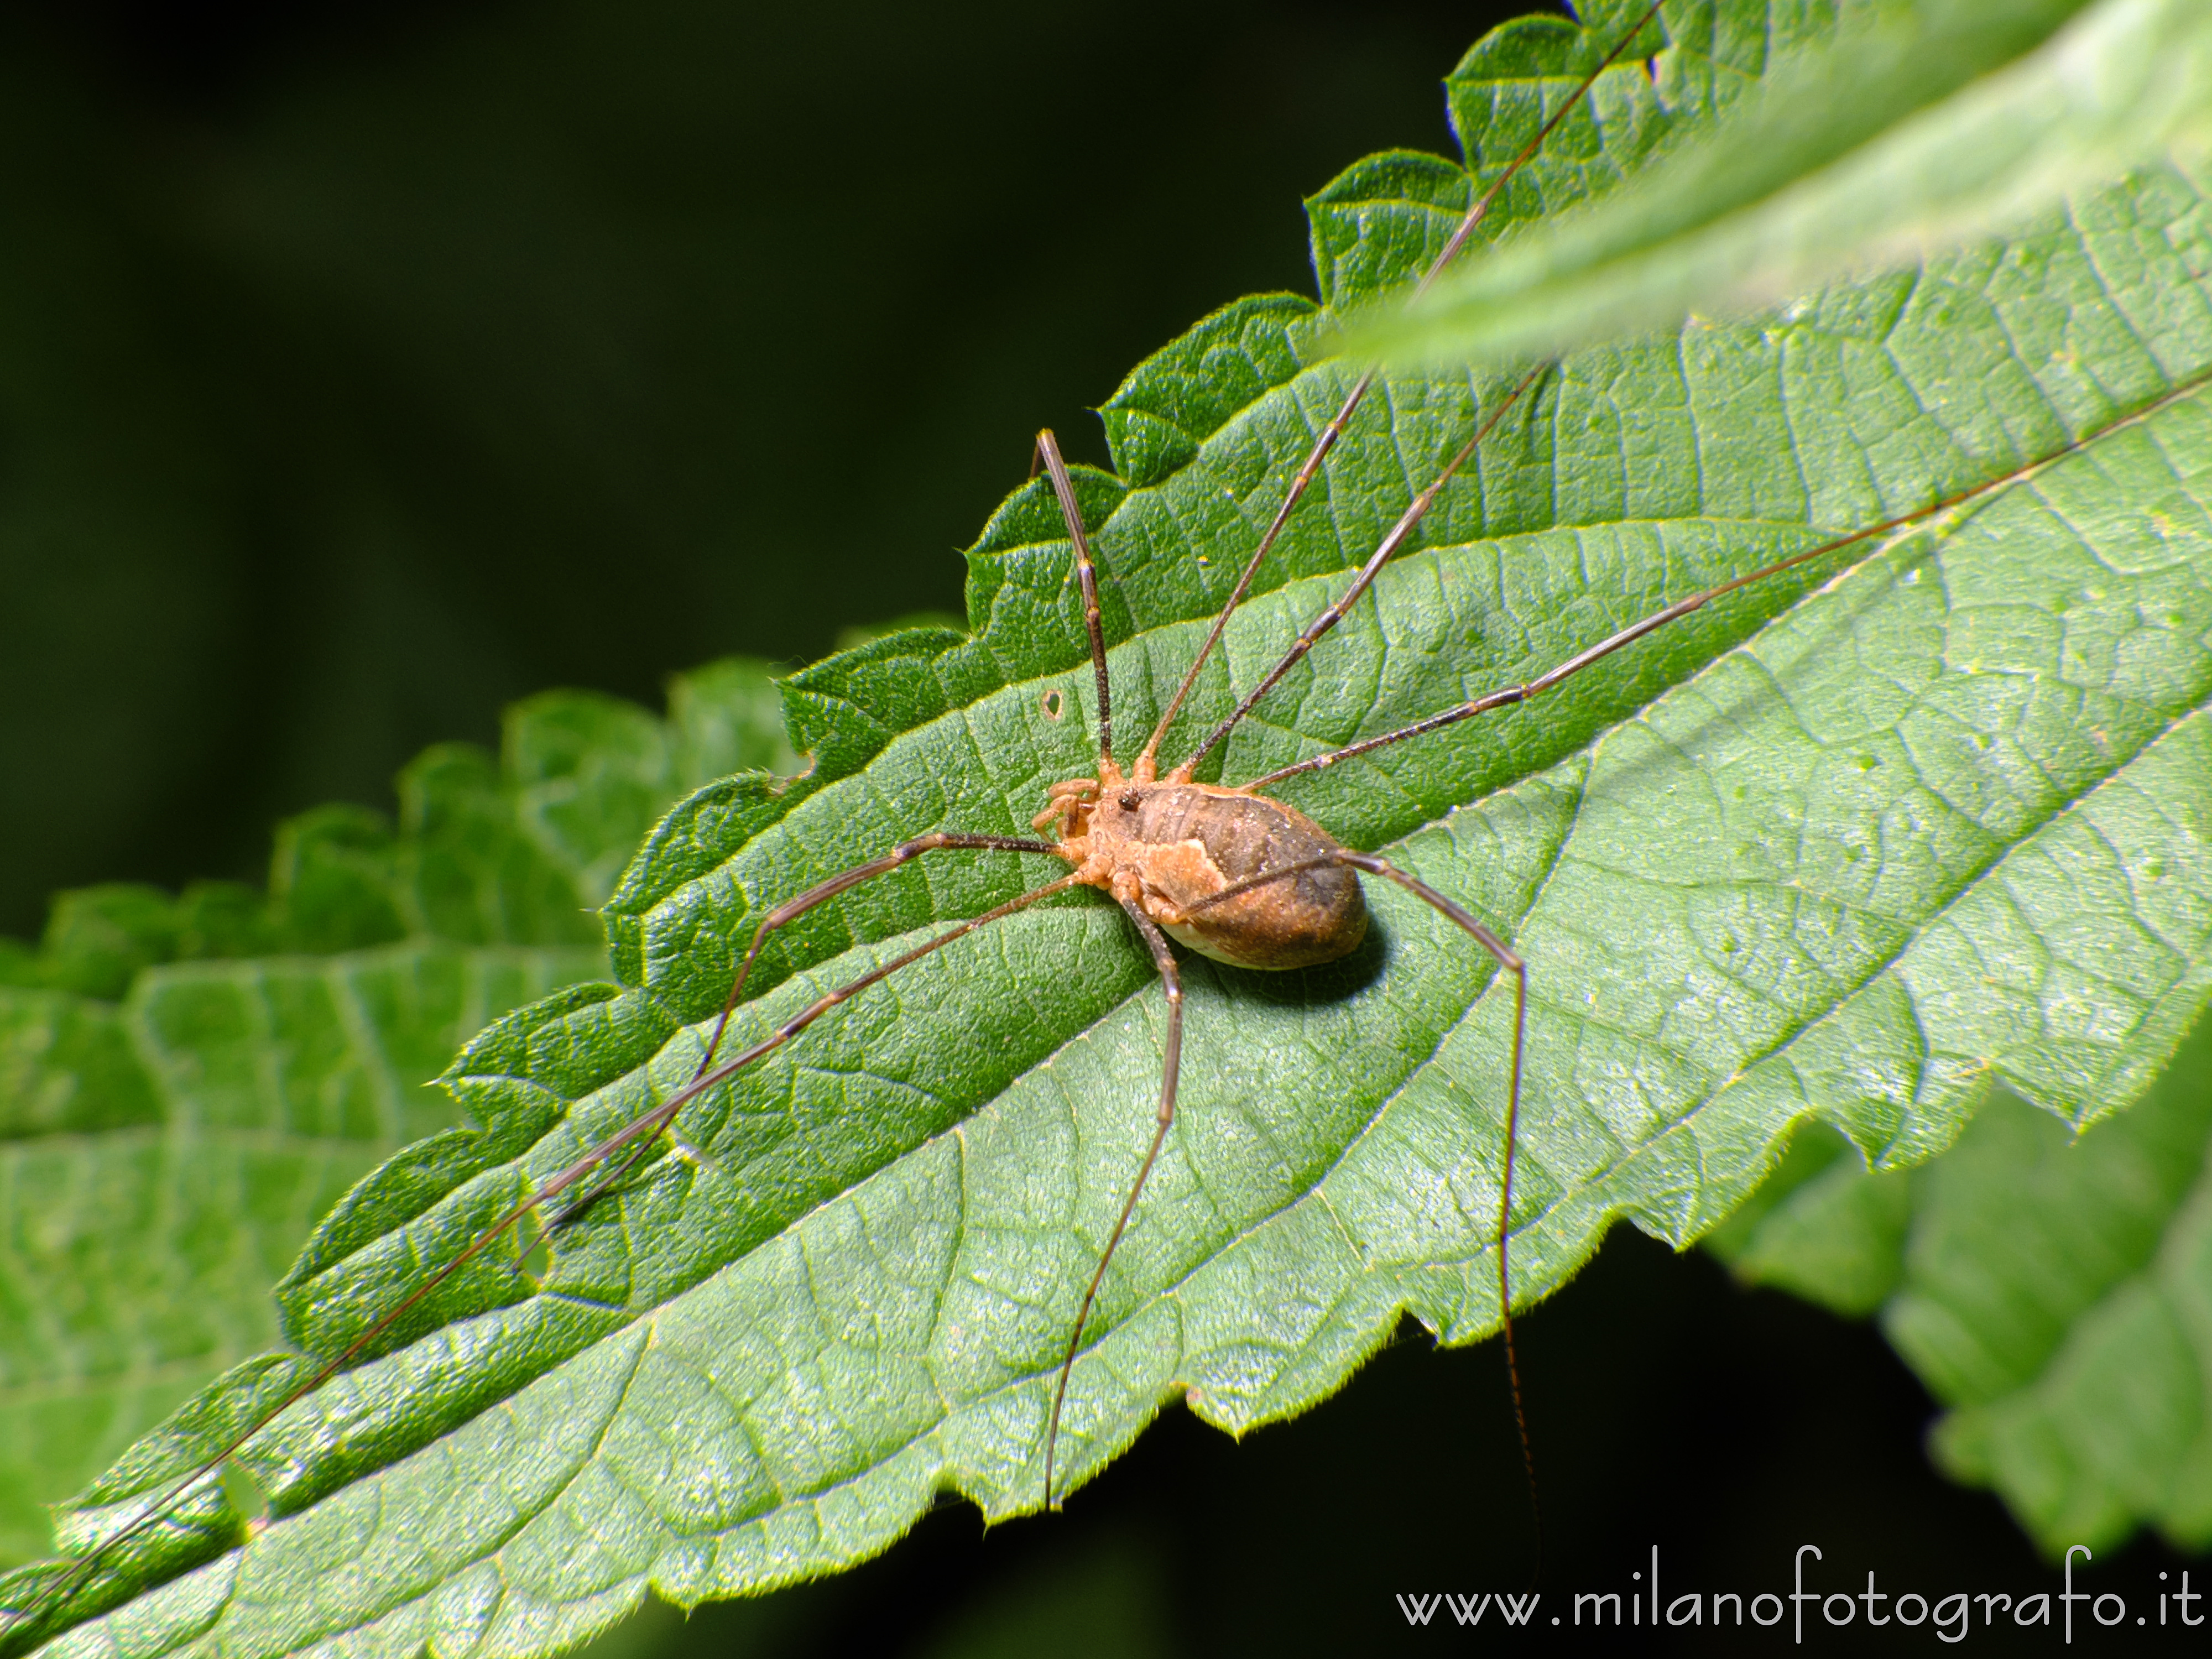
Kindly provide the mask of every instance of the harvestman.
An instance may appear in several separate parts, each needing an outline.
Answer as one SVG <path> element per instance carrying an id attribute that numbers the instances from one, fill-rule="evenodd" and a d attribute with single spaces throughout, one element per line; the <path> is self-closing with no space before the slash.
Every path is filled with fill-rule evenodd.
<path id="1" fill-rule="evenodd" d="M 1032 825 L 1056 840 L 941 831 L 922 836 L 824 880 L 772 909 L 758 923 L 696 1071 L 683 1088 L 542 1182 L 295 1390 L 64 1574 L 52 1601 L 18 1617 L 58 1612 L 111 1551 L 161 1517 L 291 1405 L 330 1381 L 440 1285 L 530 1216 L 566 1200 L 543 1224 L 548 1237 L 615 1188 L 652 1153 L 684 1108 L 868 987 L 981 927 L 1079 885 L 1102 888 L 1123 908 L 1164 981 L 1167 1010 L 1156 1127 L 1083 1296 L 1054 1383 L 1046 1434 L 1042 1495 L 1050 1507 L 1060 1415 L 1089 1315 L 1174 1121 L 1180 1061 L 1182 991 L 1171 939 L 1234 967 L 1279 971 L 1338 960 L 1359 946 L 1368 924 L 1358 872 L 1389 879 L 1437 909 L 1512 977 L 1515 1005 L 1497 1226 L 1499 1313 L 1516 1425 L 1534 1500 L 1534 1460 L 1522 1401 L 1511 1312 L 1510 1230 L 1528 975 L 1524 961 L 1499 934 L 1452 900 L 1377 855 L 1346 848 L 1295 810 L 1260 790 L 1540 696 L 1624 647 L 1736 590 L 1905 528 L 2018 481 L 2100 437 L 2110 425 L 2027 465 L 1894 518 L 1835 538 L 1674 601 L 1529 680 L 1494 689 L 1397 729 L 1356 741 L 1234 786 L 1196 782 L 1193 773 L 1294 665 L 1349 612 L 1481 442 L 1550 366 L 1542 364 L 1515 386 L 1398 519 L 1350 583 L 1185 758 L 1162 774 L 1158 750 L 1258 572 L 1376 378 L 1371 370 L 1355 384 L 1316 441 L 1146 744 L 1125 774 L 1114 756 L 1109 683 L 1095 565 L 1070 477 L 1051 431 L 1039 434 L 1035 451 L 1056 497 L 1070 538 L 1095 682 L 1098 749 L 1096 775 L 1054 784 Z M 1067 862 L 1069 872 L 966 921 L 821 996 L 744 1051 L 717 1063 L 720 1043 L 769 937 L 821 904 L 927 853 L 947 850 L 1041 855 Z M 1413 290 L 1419 294 L 1458 256 L 1506 184 L 1657 14 L 1656 3 L 1636 22 L 1469 209 Z"/>

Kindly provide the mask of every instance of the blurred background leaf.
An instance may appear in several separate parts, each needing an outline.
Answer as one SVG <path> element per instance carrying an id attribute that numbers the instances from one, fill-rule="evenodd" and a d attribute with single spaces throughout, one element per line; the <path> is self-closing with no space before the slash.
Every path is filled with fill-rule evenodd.
<path id="1" fill-rule="evenodd" d="M 673 681 L 667 720 L 602 693 L 544 693 L 507 710 L 501 757 L 455 743 L 428 749 L 400 775 L 401 822 L 340 803 L 280 824 L 267 890 L 204 881 L 174 898 L 149 885 L 114 884 L 61 894 L 40 946 L 0 956 L 0 1215 L 5 1215 L 7 1285 L 0 1298 L 0 1560 L 33 1559 L 52 1547 L 46 1504 L 82 1486 L 215 1375 L 282 1340 L 270 1291 L 313 1226 L 352 1184 L 394 1152 L 459 1121 L 453 1098 L 427 1086 L 459 1045 L 501 1013 L 571 983 L 605 977 L 608 963 L 594 910 L 644 830 L 682 793 L 736 769 L 798 768 L 782 736 L 781 702 L 759 663 L 733 658 Z"/>
<path id="2" fill-rule="evenodd" d="M 2212 1546 L 2212 1022 L 2203 1022 L 2142 1103 L 2077 1139 L 2063 1123 L 2007 1094 L 1985 1105 L 1949 1152 L 1919 1170 L 1868 1174 L 1836 1134 L 1817 1127 L 1801 1133 L 1783 1170 L 1707 1243 L 1746 1283 L 1779 1285 L 1850 1317 L 1871 1313 L 1948 1413 L 1936 1425 L 1930 1449 L 1955 1478 L 1995 1489 L 2054 1559 L 2077 1541 L 2100 1550 L 2148 1523 L 2185 1550 Z"/>
<path id="3" fill-rule="evenodd" d="M 1358 326 L 1346 348 L 1402 365 L 1508 362 L 1678 325 L 1686 315 L 1737 313 L 1781 301 L 1835 279 L 1905 268 L 2057 208 L 2069 191 L 2173 155 L 2201 167 L 2212 143 L 2212 11 L 2193 0 L 1875 0 L 1845 10 L 1835 38 L 1783 52 L 1757 89 L 1741 97 L 1720 130 L 1676 148 L 1627 188 L 1592 210 L 1564 215 L 1489 258 L 1448 274 L 1414 303 Z"/>

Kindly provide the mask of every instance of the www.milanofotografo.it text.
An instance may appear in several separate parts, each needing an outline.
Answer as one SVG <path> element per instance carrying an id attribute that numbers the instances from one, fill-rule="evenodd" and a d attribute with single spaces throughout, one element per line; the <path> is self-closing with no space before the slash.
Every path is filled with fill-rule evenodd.
<path id="1" fill-rule="evenodd" d="M 1798 1546 L 1790 1589 L 1751 1593 L 1671 1588 L 1662 1594 L 1659 1547 L 1652 1546 L 1649 1566 L 1631 1571 L 1626 1587 L 1553 1594 L 1548 1608 L 1545 1592 L 1397 1592 L 1395 1601 L 1409 1626 L 1478 1626 L 1486 1620 L 1509 1629 L 1534 1627 L 1759 1626 L 1798 1643 L 1817 1638 L 1823 1628 L 1896 1626 L 1909 1631 L 1929 1628 L 1943 1642 L 1961 1643 L 1978 1630 L 2041 1627 L 2067 1644 L 2075 1638 L 2076 1613 L 2101 1628 L 2204 1626 L 2208 1614 L 2194 1606 L 2207 1595 L 2191 1589 L 2187 1570 L 2127 1590 L 2075 1589 L 2075 1567 L 2092 1558 L 2087 1546 L 2069 1547 L 2056 1589 L 1950 1590 L 1937 1595 L 1881 1589 L 1869 1570 L 1863 1590 L 1825 1588 L 1818 1582 L 1825 1559 L 1818 1545 Z M 1815 1583 L 1808 1584 L 1808 1557 Z"/>

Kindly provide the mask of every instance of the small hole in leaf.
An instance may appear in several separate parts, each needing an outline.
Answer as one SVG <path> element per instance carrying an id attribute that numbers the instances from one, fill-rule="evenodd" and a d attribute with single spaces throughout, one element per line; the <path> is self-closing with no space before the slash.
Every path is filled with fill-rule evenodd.
<path id="1" fill-rule="evenodd" d="M 517 1226 L 518 1257 L 513 1272 L 535 1283 L 541 1283 L 552 1269 L 553 1261 L 549 1237 L 540 1218 L 533 1212 L 525 1214 Z"/>
<path id="2" fill-rule="evenodd" d="M 244 1519 L 249 1528 L 257 1530 L 267 1522 L 270 1513 L 267 1491 L 259 1480 L 245 1466 L 234 1459 L 223 1462 L 218 1480 L 228 1504 Z"/>
<path id="3" fill-rule="evenodd" d="M 1042 712 L 1048 718 L 1056 721 L 1062 718 L 1064 702 L 1061 692 L 1057 690 L 1051 690 L 1043 694 L 1040 705 Z"/>

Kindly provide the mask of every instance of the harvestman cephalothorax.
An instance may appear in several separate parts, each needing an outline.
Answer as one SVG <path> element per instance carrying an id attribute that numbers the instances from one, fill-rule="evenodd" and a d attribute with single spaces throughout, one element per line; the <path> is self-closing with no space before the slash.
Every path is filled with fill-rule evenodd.
<path id="1" fill-rule="evenodd" d="M 1510 1227 L 1529 973 L 1510 941 L 1459 903 L 1376 854 L 1346 847 L 1300 812 L 1261 792 L 1294 779 L 1544 695 L 1580 672 L 1735 591 L 1894 533 L 2024 478 L 2124 422 L 2116 422 L 2023 467 L 1680 598 L 1527 680 L 1495 688 L 1411 722 L 1233 785 L 1197 781 L 1195 770 L 1270 692 L 1352 609 L 1487 436 L 1548 371 L 1540 364 L 1497 401 L 1377 544 L 1350 582 L 1183 758 L 1162 770 L 1160 750 L 1265 562 L 1376 380 L 1372 372 L 1357 380 L 1314 442 L 1146 743 L 1126 769 L 1116 757 L 1097 569 L 1073 481 L 1052 433 L 1040 433 L 1035 451 L 1065 520 L 1095 683 L 1096 772 L 1052 785 L 1032 826 L 1053 839 L 940 831 L 918 836 L 798 893 L 762 915 L 688 1084 L 544 1181 L 371 1324 L 347 1348 L 67 1571 L 44 1600 L 16 1618 L 46 1618 L 78 1594 L 109 1551 L 159 1521 L 285 1410 L 346 1369 L 450 1277 L 536 1214 L 551 1235 L 617 1187 L 674 1135 L 675 1120 L 686 1106 L 786 1043 L 836 1006 L 920 959 L 997 921 L 1080 885 L 1102 889 L 1123 909 L 1163 981 L 1166 1007 L 1155 1127 L 1091 1273 L 1050 1385 L 1038 1500 L 1054 1507 L 1056 1446 L 1069 1380 L 1094 1304 L 1175 1121 L 1182 1044 L 1183 988 L 1172 941 L 1240 969 L 1278 971 L 1335 961 L 1358 948 L 1368 927 L 1359 873 L 1390 881 L 1432 907 L 1510 977 L 1513 1009 L 1495 1232 L 1499 1316 L 1517 1428 L 1534 1498 L 1534 1471 L 1515 1353 Z M 951 850 L 1047 857 L 1068 865 L 1066 872 L 936 935 L 817 998 L 742 1052 L 723 1057 L 720 1046 L 763 948 L 776 932 L 842 894 L 930 853 Z M 1653 3 L 1468 209 L 1415 289 L 1425 289 L 1462 251 L 1505 185 L 1659 13 Z"/>

